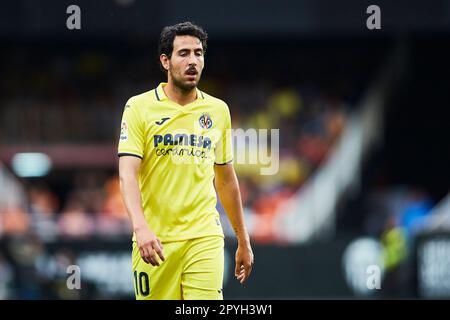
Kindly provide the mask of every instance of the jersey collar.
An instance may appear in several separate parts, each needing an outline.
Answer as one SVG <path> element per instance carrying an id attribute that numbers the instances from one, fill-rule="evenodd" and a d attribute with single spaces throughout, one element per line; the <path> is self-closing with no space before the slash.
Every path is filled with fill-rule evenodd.
<path id="1" fill-rule="evenodd" d="M 163 87 L 168 84 L 165 82 L 161 82 L 155 90 L 156 99 L 159 101 L 162 101 L 169 100 L 164 91 L 163 88 Z M 203 92 L 196 88 L 197 94 L 197 98 L 196 100 L 202 99 L 203 100 L 205 99 L 204 96 Z"/>

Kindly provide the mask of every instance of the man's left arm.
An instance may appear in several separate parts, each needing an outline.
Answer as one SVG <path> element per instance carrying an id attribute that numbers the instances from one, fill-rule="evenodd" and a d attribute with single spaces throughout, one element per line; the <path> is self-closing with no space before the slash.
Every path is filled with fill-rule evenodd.
<path id="1" fill-rule="evenodd" d="M 238 242 L 238 246 L 235 257 L 236 262 L 235 275 L 242 285 L 248 278 L 252 270 L 254 259 L 249 236 L 244 222 L 243 211 L 240 192 L 237 177 L 232 163 L 217 165 L 219 164 L 214 164 L 215 178 L 215 185 L 218 196 L 236 234 Z"/>

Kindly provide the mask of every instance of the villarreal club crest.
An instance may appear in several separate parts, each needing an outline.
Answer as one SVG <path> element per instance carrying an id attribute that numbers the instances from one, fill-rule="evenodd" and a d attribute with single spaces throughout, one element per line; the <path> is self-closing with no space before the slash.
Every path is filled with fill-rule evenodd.
<path id="1" fill-rule="evenodd" d="M 212 126 L 212 120 L 209 114 L 202 114 L 199 119 L 199 123 L 202 128 L 205 129 L 210 129 Z"/>

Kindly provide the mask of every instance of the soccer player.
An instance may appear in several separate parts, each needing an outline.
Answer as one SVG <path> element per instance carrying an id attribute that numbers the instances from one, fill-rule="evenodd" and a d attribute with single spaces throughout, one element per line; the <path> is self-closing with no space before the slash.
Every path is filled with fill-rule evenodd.
<path id="1" fill-rule="evenodd" d="M 204 67 L 207 44 L 207 34 L 202 28 L 189 22 L 185 22 L 163 28 L 160 38 L 159 49 L 161 66 L 167 75 L 167 83 L 160 83 L 157 88 L 130 98 L 124 108 L 118 149 L 120 178 L 122 195 L 133 226 L 132 267 L 136 299 L 223 299 L 222 288 L 224 268 L 224 236 L 216 206 L 216 191 L 236 234 L 238 245 L 235 257 L 235 277 L 243 284 L 251 273 L 254 259 L 249 237 L 244 221 L 238 181 L 232 163 L 231 122 L 229 109 L 225 102 L 201 91 L 197 88 Z"/>

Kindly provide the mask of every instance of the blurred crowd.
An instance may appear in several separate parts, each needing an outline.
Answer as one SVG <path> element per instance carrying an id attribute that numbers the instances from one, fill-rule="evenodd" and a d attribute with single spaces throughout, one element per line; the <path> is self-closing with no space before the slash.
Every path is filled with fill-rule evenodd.
<path id="1" fill-rule="evenodd" d="M 33 185 L 28 188 L 26 205 L 3 208 L 0 218 L 0 235 L 21 235 L 29 233 L 34 235 L 41 239 L 50 241 L 59 238 L 87 238 L 95 234 L 103 237 L 127 235 L 131 233 L 130 223 L 121 198 L 119 182 L 116 175 L 101 180 L 94 174 L 85 175 L 80 174 L 75 177 L 75 184 L 66 197 L 64 203 L 50 187 L 43 185 Z"/>

